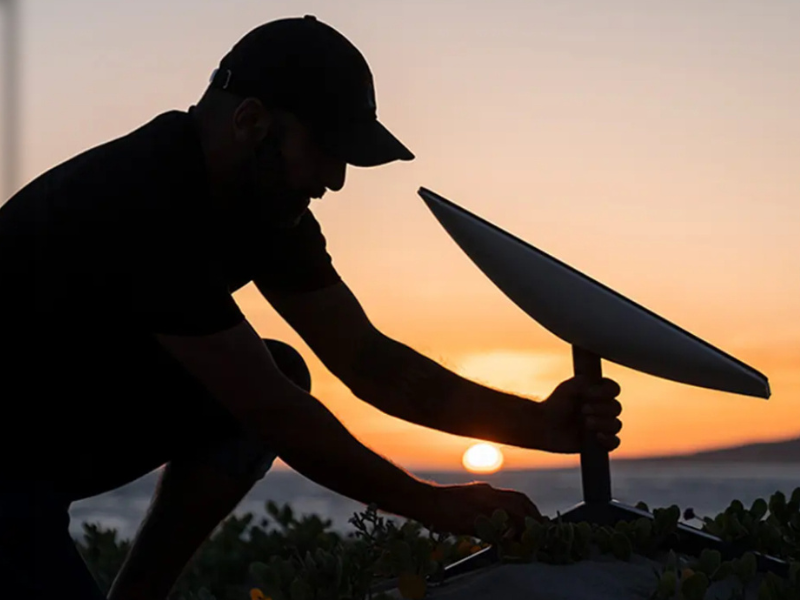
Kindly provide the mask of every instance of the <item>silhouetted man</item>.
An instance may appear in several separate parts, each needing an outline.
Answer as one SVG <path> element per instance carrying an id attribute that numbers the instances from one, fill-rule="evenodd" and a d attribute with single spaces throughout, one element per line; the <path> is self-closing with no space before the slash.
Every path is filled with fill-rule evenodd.
<path id="1" fill-rule="evenodd" d="M 10 599 L 101 598 L 68 533 L 69 503 L 119 487 L 166 464 L 153 502 L 109 597 L 115 600 L 164 598 L 198 547 L 279 457 L 299 473 L 340 494 L 445 531 L 474 534 L 474 517 L 504 507 L 520 531 L 526 516 L 540 516 L 526 495 L 481 484 L 444 486 L 420 480 L 360 444 L 312 394 L 309 373 L 299 353 L 281 342 L 260 339 L 230 295 L 250 281 L 355 395 L 390 415 L 438 430 L 547 452 L 579 453 L 582 430 L 596 431 L 601 444 L 611 451 L 619 445 L 619 386 L 609 379 L 594 388 L 570 378 L 541 403 L 494 390 L 466 380 L 378 331 L 332 265 L 320 227 L 308 208 L 310 200 L 344 187 L 346 165 L 369 167 L 413 158 L 412 153 L 377 121 L 372 75 L 362 55 L 342 35 L 311 17 L 270 22 L 246 35 L 223 59 L 202 99 L 187 111 L 168 111 L 128 135 L 89 150 L 39 176 L 0 208 L 0 346 L 4 429 L 0 502 L 0 588 Z M 577 408 L 584 399 L 593 400 L 583 418 Z"/>

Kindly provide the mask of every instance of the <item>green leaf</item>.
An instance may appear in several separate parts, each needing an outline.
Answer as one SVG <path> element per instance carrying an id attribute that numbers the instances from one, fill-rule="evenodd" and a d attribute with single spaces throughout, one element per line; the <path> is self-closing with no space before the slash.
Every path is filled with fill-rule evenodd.
<path id="1" fill-rule="evenodd" d="M 669 550 L 666 561 L 666 569 L 671 570 L 677 571 L 678 567 L 678 557 L 674 550 Z"/>
<path id="2" fill-rule="evenodd" d="M 312 579 L 316 578 L 319 571 L 318 566 L 311 551 L 308 550 L 303 561 L 303 567 L 305 568 L 308 578 Z"/>
<path id="3" fill-rule="evenodd" d="M 703 529 L 709 533 L 717 537 L 723 537 L 723 529 L 721 525 L 717 521 L 709 519 L 705 521 Z"/>
<path id="4" fill-rule="evenodd" d="M 762 498 L 757 498 L 753 503 L 750 510 L 751 515 L 757 520 L 761 520 L 766 514 L 768 510 L 768 505 L 766 501 Z"/>
<path id="5" fill-rule="evenodd" d="M 505 529 L 509 519 L 508 515 L 506 511 L 502 509 L 495 509 L 493 512 L 490 520 L 497 530 L 501 531 Z"/>
<path id="6" fill-rule="evenodd" d="M 307 582 L 299 578 L 295 578 L 292 582 L 290 589 L 290 596 L 291 600 L 313 600 L 314 596 L 313 590 Z"/>
<path id="7" fill-rule="evenodd" d="M 560 537 L 564 542 L 565 547 L 569 550 L 572 546 L 574 542 L 575 534 L 575 524 L 571 523 L 563 523 L 558 526 L 559 530 Z"/>
<path id="8" fill-rule="evenodd" d="M 611 552 L 611 540 L 614 532 L 609 528 L 604 526 L 595 531 L 594 540 L 600 551 L 605 554 Z"/>
<path id="9" fill-rule="evenodd" d="M 660 537 L 664 537 L 674 532 L 677 527 L 678 521 L 680 517 L 680 511 L 677 506 L 674 505 L 668 509 L 654 509 L 654 515 L 653 530 L 656 536 Z"/>
<path id="10" fill-rule="evenodd" d="M 412 551 L 410 546 L 405 540 L 393 540 L 389 545 L 389 552 L 392 559 L 404 569 L 410 568 L 412 561 Z"/>
<path id="11" fill-rule="evenodd" d="M 733 565 L 733 561 L 723 561 L 719 566 L 716 571 L 712 576 L 712 581 L 716 582 L 725 580 L 734 574 Z"/>
<path id="12" fill-rule="evenodd" d="M 503 556 L 515 559 L 520 558 L 529 553 L 525 549 L 522 543 L 516 541 L 512 541 L 508 540 L 504 545 L 502 552 Z"/>
<path id="13" fill-rule="evenodd" d="M 702 550 L 698 563 L 698 569 L 704 573 L 709 577 L 713 577 L 722 562 L 722 557 L 720 552 L 716 550 L 707 548 Z"/>
<path id="14" fill-rule="evenodd" d="M 591 524 L 583 520 L 582 522 L 575 524 L 576 535 L 586 539 L 591 539 L 593 531 Z"/>
<path id="15" fill-rule="evenodd" d="M 785 515 L 786 503 L 786 498 L 782 491 L 776 491 L 771 497 L 769 503 L 769 509 L 771 513 L 775 515 L 778 519 L 783 520 Z"/>
<path id="16" fill-rule="evenodd" d="M 314 556 L 315 562 L 318 566 L 323 567 L 325 563 L 326 559 L 329 555 L 323 548 L 317 547 L 314 552 Z"/>
<path id="17" fill-rule="evenodd" d="M 775 574 L 776 573 L 768 572 L 758 588 L 758 600 L 784 600 L 787 596 L 783 595 L 788 592 L 787 588 L 786 581 Z"/>
<path id="18" fill-rule="evenodd" d="M 705 573 L 699 572 L 695 572 L 687 578 L 681 583 L 681 592 L 685 599 L 686 600 L 703 600 L 704 597 L 709 586 L 709 580 Z"/>
<path id="19" fill-rule="evenodd" d="M 475 520 L 475 529 L 479 538 L 489 543 L 493 543 L 497 541 L 499 533 L 492 522 L 484 515 L 479 515 Z"/>
<path id="20" fill-rule="evenodd" d="M 536 526 L 542 526 L 542 523 L 532 517 L 526 515 L 525 520 L 525 526 L 526 530 Z"/>
<path id="21" fill-rule="evenodd" d="M 277 571 L 279 574 L 278 580 L 284 582 L 289 582 L 293 580 L 296 576 L 296 570 L 293 563 L 292 559 L 287 559 L 279 562 L 277 566 Z"/>
<path id="22" fill-rule="evenodd" d="M 433 552 L 434 548 L 433 542 L 429 539 L 421 536 L 417 536 L 413 540 L 411 545 L 412 559 L 416 564 L 422 564 L 429 560 Z"/>
<path id="23" fill-rule="evenodd" d="M 768 584 L 766 580 L 764 580 L 759 587 L 756 600 L 780 600 L 776 596 L 774 591 Z"/>
<path id="24" fill-rule="evenodd" d="M 272 587 L 279 588 L 281 584 L 281 578 L 277 568 L 273 565 L 268 565 L 262 562 L 255 562 L 250 565 L 248 570 L 251 576 L 263 587 Z"/>
<path id="25" fill-rule="evenodd" d="M 526 523 L 526 529 L 523 535 L 527 534 L 533 539 L 538 539 L 542 538 L 546 530 L 546 526 L 541 523 L 536 522 L 530 523 Z"/>
<path id="26" fill-rule="evenodd" d="M 678 584 L 677 575 L 675 571 L 671 570 L 665 570 L 662 574 L 657 587 L 657 594 L 662 598 L 670 598 L 675 594 Z"/>
<path id="27" fill-rule="evenodd" d="M 534 553 L 539 548 L 543 541 L 545 533 L 544 526 L 537 524 L 527 528 L 521 537 L 521 541 L 526 552 L 527 553 Z"/>
<path id="28" fill-rule="evenodd" d="M 681 512 L 679 506 L 673 504 L 666 509 L 670 520 L 673 524 L 677 525 L 679 521 L 681 516 Z"/>
<path id="29" fill-rule="evenodd" d="M 573 547 L 572 552 L 572 556 L 579 559 L 586 558 L 590 555 L 590 546 L 592 539 L 593 532 L 590 524 L 586 522 L 581 522 L 575 525 Z"/>
<path id="30" fill-rule="evenodd" d="M 628 535 L 632 528 L 632 524 L 626 521 L 621 520 L 616 523 L 614 530 L 624 535 Z"/>
<path id="31" fill-rule="evenodd" d="M 757 570 L 757 562 L 755 556 L 752 552 L 748 552 L 736 561 L 734 561 L 734 573 L 745 583 L 747 583 L 755 577 Z"/>
<path id="32" fill-rule="evenodd" d="M 592 536 L 592 528 L 590 524 L 586 522 L 581 522 L 574 525 L 574 543 L 581 545 L 587 544 L 591 542 Z"/>
<path id="33" fill-rule="evenodd" d="M 611 538 L 611 548 L 614 555 L 618 559 L 626 561 L 630 559 L 632 553 L 632 549 L 630 541 L 626 536 L 618 531 L 615 531 Z"/>
<path id="34" fill-rule="evenodd" d="M 748 534 L 747 529 L 742 524 L 737 514 L 732 513 L 727 515 L 727 522 L 726 527 L 728 535 L 734 540 L 743 538 Z"/>
<path id="35" fill-rule="evenodd" d="M 634 527 L 635 537 L 637 544 L 645 547 L 650 541 L 652 536 L 653 526 L 651 519 L 647 518 L 641 518 L 636 520 Z"/>
<path id="36" fill-rule="evenodd" d="M 800 583 L 800 562 L 794 560 L 790 561 L 789 568 L 789 578 L 790 582 L 796 585 Z"/>

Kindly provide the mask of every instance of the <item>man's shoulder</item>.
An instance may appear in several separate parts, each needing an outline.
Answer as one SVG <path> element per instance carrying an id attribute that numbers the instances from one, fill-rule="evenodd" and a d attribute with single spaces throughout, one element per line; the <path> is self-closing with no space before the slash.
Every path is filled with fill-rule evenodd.
<path id="1" fill-rule="evenodd" d="M 63 175 L 71 175 L 102 184 L 129 183 L 125 180 L 129 177 L 145 183 L 148 176 L 168 177 L 182 173 L 176 166 L 190 164 L 199 151 L 199 141 L 195 139 L 190 116 L 184 111 L 170 111 L 160 114 L 138 128 L 116 138 L 93 147 L 58 166 Z"/>
<path id="2" fill-rule="evenodd" d="M 142 235 L 154 235 L 170 228 L 172 224 L 181 222 L 184 205 L 190 199 L 196 200 L 194 192 L 201 183 L 203 165 L 202 152 L 189 114 L 181 111 L 169 111 L 158 115 L 140 127 L 122 136 L 91 148 L 41 174 L 0 206 L 0 236 L 4 246 L 24 246 L 46 229 L 49 235 L 71 240 L 71 248 L 88 247 L 101 241 L 111 243 L 111 237 L 137 231 Z"/>
<path id="3" fill-rule="evenodd" d="M 184 111 L 172 110 L 160 114 L 134 130 L 111 140 L 94 146 L 47 170 L 19 192 L 25 196 L 46 194 L 55 200 L 60 195 L 90 197 L 97 193 L 104 195 L 128 195 L 137 191 L 147 189 L 151 192 L 160 187 L 168 186 L 171 180 L 191 177 L 199 166 L 201 150 L 194 133 L 190 115 Z"/>

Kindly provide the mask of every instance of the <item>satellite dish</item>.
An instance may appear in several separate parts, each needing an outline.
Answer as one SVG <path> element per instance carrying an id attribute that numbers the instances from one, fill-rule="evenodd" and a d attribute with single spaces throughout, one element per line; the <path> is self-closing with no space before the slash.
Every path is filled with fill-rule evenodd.
<path id="1" fill-rule="evenodd" d="M 569 344 L 588 350 L 606 360 L 665 379 L 711 389 L 769 399 L 770 390 L 767 378 L 753 368 L 551 256 L 425 188 L 420 188 L 419 193 L 445 230 L 486 276 L 520 308 L 544 327 Z"/>
<path id="2" fill-rule="evenodd" d="M 562 262 L 428 189 L 421 187 L 418 193 L 450 236 L 484 274 L 509 298 L 528 315 L 571 346 L 575 373 L 597 381 L 602 378 L 601 363 L 602 359 L 659 377 L 690 385 L 768 399 L 770 388 L 766 376 L 748 365 Z M 589 436 L 585 438 L 581 454 L 581 470 L 584 501 L 560 516 L 566 521 L 586 520 L 612 526 L 618 521 L 653 516 L 647 512 L 612 499 L 608 453 Z M 746 550 L 727 543 L 698 529 L 680 523 L 678 548 L 696 555 L 704 548 L 716 548 L 726 557 L 739 556 Z M 760 568 L 783 573 L 789 566 L 776 558 L 757 555 Z M 452 565 L 454 574 L 481 564 L 485 558 L 474 556 Z"/>

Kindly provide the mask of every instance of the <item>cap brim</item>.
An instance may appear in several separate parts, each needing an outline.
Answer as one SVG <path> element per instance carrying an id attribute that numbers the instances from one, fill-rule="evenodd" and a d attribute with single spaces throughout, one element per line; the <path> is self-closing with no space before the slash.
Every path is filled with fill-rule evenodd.
<path id="1" fill-rule="evenodd" d="M 382 165 L 398 160 L 410 161 L 415 158 L 414 154 L 407 148 L 385 127 L 378 120 L 373 120 L 350 129 L 337 140 L 336 147 L 337 154 L 349 164 L 360 167 L 369 167 Z"/>

